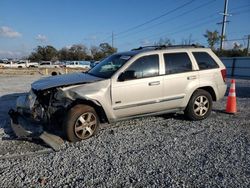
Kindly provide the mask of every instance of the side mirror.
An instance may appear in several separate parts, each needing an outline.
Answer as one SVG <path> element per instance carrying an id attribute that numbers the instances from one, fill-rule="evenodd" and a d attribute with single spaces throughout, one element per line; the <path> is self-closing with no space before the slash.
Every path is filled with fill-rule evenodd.
<path id="1" fill-rule="evenodd" d="M 134 79 L 136 78 L 135 73 L 135 71 L 131 70 L 127 71 L 126 71 L 120 74 L 118 78 L 118 81 L 122 81 Z"/>

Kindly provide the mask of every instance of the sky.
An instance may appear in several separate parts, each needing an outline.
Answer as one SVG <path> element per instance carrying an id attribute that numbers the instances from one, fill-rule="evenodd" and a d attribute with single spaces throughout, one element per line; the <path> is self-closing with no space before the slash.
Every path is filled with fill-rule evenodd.
<path id="1" fill-rule="evenodd" d="M 93 46 L 98 46 L 100 43 L 107 42 L 112 45 L 112 34 L 113 32 L 114 46 L 120 51 L 124 51 L 141 46 L 151 45 L 163 38 L 168 38 L 176 44 L 180 44 L 190 39 L 192 43 L 197 43 L 207 46 L 206 38 L 203 36 L 207 30 L 221 32 L 221 24 L 217 24 L 222 22 L 222 14 L 224 7 L 224 0 L 0 0 L 0 58 L 15 58 L 27 56 L 38 46 L 52 45 L 58 50 L 64 47 L 69 47 L 74 44 L 83 44 L 88 47 Z M 250 35 L 250 0 L 228 0 L 228 22 L 226 26 L 226 35 L 228 42 L 226 42 L 225 47 L 230 48 L 234 42 L 241 44 L 246 47 L 247 42 L 246 35 Z"/>

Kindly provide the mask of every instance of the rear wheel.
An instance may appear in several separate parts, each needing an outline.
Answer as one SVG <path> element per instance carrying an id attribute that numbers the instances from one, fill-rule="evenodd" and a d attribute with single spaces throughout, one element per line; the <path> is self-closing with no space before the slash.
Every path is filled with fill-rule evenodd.
<path id="1" fill-rule="evenodd" d="M 69 141 L 74 142 L 86 139 L 90 137 L 96 133 L 98 129 L 99 125 L 99 119 L 94 109 L 94 108 L 91 107 L 87 105 L 76 105 L 70 109 L 64 122 L 64 131 L 66 136 Z"/>
<path id="2" fill-rule="evenodd" d="M 193 94 L 185 110 L 185 114 L 189 119 L 194 120 L 201 120 L 206 118 L 211 114 L 212 106 L 212 99 L 211 94 L 206 91 L 201 89 L 197 89 Z"/>

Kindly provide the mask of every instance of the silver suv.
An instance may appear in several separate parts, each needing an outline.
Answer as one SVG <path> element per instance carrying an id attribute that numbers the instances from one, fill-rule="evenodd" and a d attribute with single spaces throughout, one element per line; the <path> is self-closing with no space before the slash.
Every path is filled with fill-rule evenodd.
<path id="1" fill-rule="evenodd" d="M 88 138 L 96 132 L 100 123 L 109 123 L 120 120 L 149 115 L 155 115 L 183 111 L 188 118 L 192 120 L 201 120 L 206 118 L 210 115 L 212 108 L 212 101 L 216 101 L 222 98 L 226 91 L 226 86 L 225 82 L 226 71 L 225 67 L 218 57 L 209 49 L 198 46 L 153 46 L 149 47 L 142 47 L 126 52 L 113 54 L 102 61 L 87 73 L 78 73 L 48 77 L 34 82 L 28 95 L 17 98 L 17 111 L 10 111 L 11 118 L 15 120 L 15 124 L 20 120 L 16 117 L 23 117 L 35 120 L 35 126 L 42 125 L 39 130 L 50 129 L 56 126 L 63 130 L 64 134 L 68 140 L 73 142 Z M 33 132 L 29 130 L 29 135 Z M 25 124 L 24 128 L 27 129 Z"/>

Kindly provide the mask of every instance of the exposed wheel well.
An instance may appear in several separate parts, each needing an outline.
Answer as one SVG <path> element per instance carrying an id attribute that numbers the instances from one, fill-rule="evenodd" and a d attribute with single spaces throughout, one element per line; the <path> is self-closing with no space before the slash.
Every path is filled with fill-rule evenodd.
<path id="1" fill-rule="evenodd" d="M 74 101 L 68 108 L 68 110 L 74 106 L 80 104 L 84 104 L 90 106 L 94 108 L 96 112 L 99 117 L 99 119 L 101 123 L 105 123 L 109 122 L 105 112 L 103 108 L 92 101 L 90 100 L 89 100 L 78 99 Z"/>
<path id="2" fill-rule="evenodd" d="M 213 101 L 216 101 L 216 95 L 213 88 L 209 86 L 205 86 L 207 87 L 201 87 L 197 89 L 202 89 L 208 92 L 209 92 L 212 97 Z"/>

